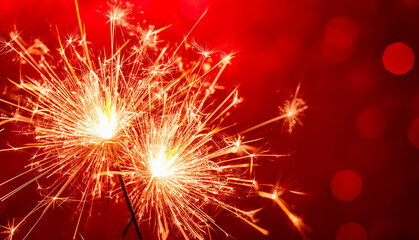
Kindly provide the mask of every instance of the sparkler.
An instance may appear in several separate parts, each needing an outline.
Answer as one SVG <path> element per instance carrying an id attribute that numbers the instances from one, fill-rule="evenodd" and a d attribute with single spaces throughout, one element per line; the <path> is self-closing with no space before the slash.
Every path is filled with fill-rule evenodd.
<path id="1" fill-rule="evenodd" d="M 77 46 L 73 38 L 67 40 L 65 47 L 59 37 L 61 59 L 63 63 L 61 69 L 64 73 L 56 72 L 48 61 L 38 61 L 31 51 L 25 47 L 18 33 L 11 33 L 11 41 L 4 43 L 6 47 L 17 53 L 20 58 L 36 70 L 39 75 L 39 79 L 29 78 L 22 78 L 20 83 L 14 83 L 30 96 L 24 103 L 17 104 L 4 100 L 0 100 L 17 108 L 18 112 L 11 116 L 3 117 L 2 124 L 12 121 L 18 121 L 26 124 L 30 127 L 25 131 L 35 135 L 36 142 L 17 149 L 30 148 L 36 148 L 37 152 L 29 165 L 32 171 L 38 171 L 38 176 L 1 198 L 2 202 L 30 183 L 38 182 L 38 188 L 47 196 L 26 217 L 16 224 L 15 228 L 19 227 L 25 220 L 37 210 L 43 209 L 41 216 L 53 205 L 55 199 L 67 194 L 69 198 L 80 200 L 80 214 L 75 233 L 76 234 L 86 202 L 90 199 L 96 199 L 105 191 L 111 196 L 113 186 L 112 175 L 115 170 L 119 170 L 119 163 L 113 161 L 118 159 L 116 150 L 126 137 L 124 133 L 135 117 L 148 109 L 152 100 L 150 96 L 158 86 L 153 75 L 145 76 L 141 70 L 147 62 L 143 59 L 146 55 L 147 44 L 140 44 L 141 48 L 135 50 L 125 59 L 120 52 L 124 46 L 115 51 L 112 43 L 112 55 L 99 57 L 97 62 L 92 61 L 87 47 L 86 36 L 80 22 L 81 36 Z M 39 179 L 46 177 L 50 178 L 57 177 L 53 185 L 45 187 L 39 183 Z M 112 30 L 117 19 L 111 18 Z M 76 191 L 75 186 L 80 187 L 82 191 Z M 150 31 L 149 36 L 156 34 Z"/>
<path id="2" fill-rule="evenodd" d="M 266 198 L 266 193 L 258 192 L 257 184 L 253 177 L 254 159 L 261 157 L 278 157 L 251 146 L 256 140 L 243 140 L 243 134 L 281 119 L 289 120 L 289 132 L 298 121 L 298 115 L 306 109 L 304 101 L 297 97 L 298 87 L 293 99 L 282 108 L 280 116 L 250 128 L 239 134 L 228 135 L 222 124 L 232 107 L 239 102 L 237 91 L 233 91 L 224 101 L 217 105 L 212 98 L 220 76 L 232 59 L 233 54 L 223 56 L 213 65 L 210 60 L 216 57 L 214 53 L 187 41 L 188 36 L 170 53 L 170 46 L 160 47 L 157 34 L 164 29 L 145 28 L 129 24 L 129 7 L 113 4 L 108 14 L 111 37 L 110 55 L 105 53 L 94 58 L 89 51 L 85 29 L 82 23 L 76 1 L 76 6 L 79 22 L 80 36 L 71 36 L 63 43 L 58 32 L 60 62 L 56 65 L 44 59 L 44 55 L 48 50 L 39 40 L 35 47 L 41 54 L 36 53 L 27 46 L 18 33 L 10 33 L 11 40 L 4 42 L 5 48 L 16 53 L 21 60 L 37 71 L 37 77 L 21 77 L 19 84 L 11 81 L 29 96 L 16 102 L 5 100 L 1 101 L 16 108 L 17 112 L 1 117 L 0 125 L 10 122 L 19 122 L 29 127 L 21 132 L 35 135 L 35 142 L 15 149 L 35 148 L 36 152 L 29 165 L 30 169 L 18 176 L 0 184 L 0 186 L 15 180 L 19 177 L 35 171 L 36 177 L 0 198 L 1 202 L 32 183 L 36 183 L 44 198 L 23 219 L 4 228 L 10 239 L 15 235 L 16 231 L 30 216 L 39 211 L 40 215 L 24 238 L 29 234 L 47 211 L 59 201 L 64 202 L 74 201 L 78 203 L 79 214 L 73 238 L 76 238 L 86 203 L 105 196 L 109 198 L 119 195 L 121 190 L 127 202 L 140 239 L 140 234 L 137 222 L 150 216 L 154 221 L 160 239 L 166 239 L 173 225 L 184 238 L 204 239 L 207 231 L 215 226 L 227 234 L 214 220 L 205 209 L 212 208 L 227 210 L 265 235 L 269 232 L 253 223 L 255 211 L 245 211 L 229 203 L 233 194 L 252 192 Z M 122 28 L 134 36 L 141 36 L 118 46 L 116 28 Z M 194 49 L 199 57 L 188 61 L 178 56 L 181 46 Z M 113 179 L 116 174 L 121 184 L 119 189 Z M 48 185 L 40 183 L 48 177 Z"/>
<path id="3" fill-rule="evenodd" d="M 211 225 L 217 226 L 215 222 L 204 210 L 208 206 L 214 206 L 229 211 L 243 219 L 252 218 L 253 212 L 245 212 L 223 201 L 241 188 L 250 191 L 256 182 L 243 176 L 250 166 L 250 162 L 244 160 L 250 158 L 250 154 L 242 157 L 236 157 L 237 150 L 246 150 L 246 143 L 239 143 L 228 137 L 220 137 L 221 129 L 217 127 L 212 129 L 208 126 L 209 122 L 214 121 L 237 102 L 236 96 L 227 107 L 223 107 L 230 98 L 225 101 L 215 110 L 208 115 L 203 114 L 196 104 L 197 95 L 191 92 L 187 94 L 187 99 L 179 103 L 168 103 L 163 114 L 159 116 L 147 117 L 138 122 L 138 126 L 132 134 L 134 141 L 127 159 L 127 168 L 124 172 L 129 180 L 128 186 L 135 206 L 138 210 L 138 218 L 142 219 L 149 214 L 155 216 L 155 224 L 161 239 L 166 239 L 171 225 L 176 227 L 185 239 L 193 238 L 204 239 L 204 234 Z M 255 225 L 256 228 L 264 234 L 269 232 Z"/>
<path id="4" fill-rule="evenodd" d="M 171 226 L 177 228 L 184 238 L 205 239 L 206 230 L 215 227 L 227 234 L 204 209 L 218 208 L 230 212 L 267 236 L 268 231 L 254 224 L 254 217 L 255 211 L 246 211 L 238 208 L 228 202 L 232 195 L 237 196 L 252 192 L 262 197 L 268 196 L 276 202 L 287 215 L 302 235 L 306 239 L 302 221 L 292 214 L 278 194 L 269 194 L 259 190 L 256 182 L 251 176 L 255 158 L 274 157 L 280 156 L 263 152 L 252 146 L 257 140 L 242 141 L 242 137 L 238 135 L 230 136 L 222 133 L 228 130 L 220 126 L 230 108 L 239 103 L 237 92 L 232 92 L 215 110 L 205 113 L 204 103 L 208 95 L 199 90 L 195 92 L 190 84 L 180 89 L 186 92 L 182 100 L 174 101 L 163 98 L 164 106 L 160 115 L 149 116 L 143 115 L 141 119 L 131 133 L 133 141 L 129 148 L 125 164 L 127 168 L 123 171 L 128 180 L 128 185 L 139 219 L 143 219 L 154 215 L 154 226 L 158 229 L 159 239 L 167 239 Z M 306 107 L 297 96 L 298 88 L 292 100 L 286 104 L 285 112 L 280 116 L 294 123 L 296 116 Z M 260 126 L 270 123 L 263 122 Z"/>

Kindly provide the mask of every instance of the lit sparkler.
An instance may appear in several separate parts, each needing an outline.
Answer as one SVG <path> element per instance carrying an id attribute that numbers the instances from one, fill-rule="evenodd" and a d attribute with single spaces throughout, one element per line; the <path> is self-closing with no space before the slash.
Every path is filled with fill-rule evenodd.
<path id="1" fill-rule="evenodd" d="M 1 124 L 9 122 L 20 122 L 29 127 L 22 132 L 33 134 L 36 141 L 26 146 L 12 149 L 36 148 L 36 154 L 32 157 L 31 170 L 24 173 L 35 171 L 38 175 L 20 187 L 0 198 L 2 202 L 31 183 L 37 183 L 38 187 L 45 197 L 35 208 L 13 228 L 18 228 L 31 215 L 36 211 L 42 211 L 41 216 L 53 205 L 56 198 L 69 197 L 80 200 L 80 214 L 76 229 L 75 236 L 87 200 L 98 198 L 105 192 L 111 196 L 113 184 L 112 177 L 119 168 L 117 150 L 126 139 L 125 132 L 136 117 L 149 110 L 155 96 L 152 96 L 159 87 L 154 75 L 150 75 L 142 69 L 147 66 L 146 56 L 149 45 L 141 43 L 135 51 L 124 57 L 121 52 L 125 45 L 115 50 L 112 40 L 112 54 L 108 56 L 104 55 L 95 62 L 91 60 L 83 27 L 80 22 L 81 35 L 78 42 L 72 38 L 68 39 L 64 47 L 59 37 L 61 62 L 58 69 L 43 58 L 39 59 L 30 48 L 26 48 L 18 33 L 12 32 L 10 41 L 4 43 L 5 47 L 16 53 L 23 62 L 30 65 L 38 74 L 36 78 L 23 77 L 15 85 L 30 97 L 19 100 L 19 104 L 5 100 L 0 100 L 16 108 L 16 113 L 3 117 Z M 55 179 L 52 185 L 44 187 L 41 183 L 42 178 Z M 112 30 L 117 20 L 111 17 Z M 12 178 L 1 185 L 16 179 Z M 155 32 L 148 33 L 151 37 Z M 40 45 L 39 41 L 35 44 Z"/>
<path id="2" fill-rule="evenodd" d="M 251 192 L 265 198 L 266 194 L 258 189 L 256 182 L 252 176 L 255 158 L 274 157 L 280 156 L 263 152 L 252 145 L 259 140 L 242 141 L 242 136 L 226 134 L 229 130 L 220 126 L 233 106 L 240 101 L 236 91 L 232 92 L 221 104 L 209 111 L 206 102 L 217 79 L 210 83 L 207 91 L 200 91 L 204 86 L 196 79 L 202 76 L 189 72 L 192 79 L 187 82 L 178 83 L 176 90 L 166 91 L 161 100 L 163 108 L 159 114 L 141 116 L 136 128 L 132 129 L 132 144 L 128 146 L 124 173 L 129 180 L 127 185 L 137 213 L 139 220 L 152 216 L 160 239 L 167 239 L 170 229 L 176 228 L 185 239 L 204 239 L 208 229 L 217 228 L 227 234 L 204 209 L 218 208 L 228 211 L 252 226 L 266 236 L 269 232 L 253 223 L 255 211 L 246 211 L 238 208 L 230 203 L 232 196 L 237 197 Z M 304 102 L 298 98 L 298 88 L 292 99 L 286 106 L 279 118 L 257 125 L 255 129 L 280 119 L 290 120 L 289 130 L 293 128 L 295 119 L 306 109 Z M 224 70 L 225 65 L 229 63 L 231 56 L 226 56 L 216 65 L 220 65 L 217 76 Z M 195 71 L 199 71 L 206 65 L 198 62 L 194 67 Z M 300 232 L 302 221 L 292 221 Z M 286 208 L 281 208 L 289 216 L 295 216 Z M 285 203 L 277 194 L 276 200 Z M 242 132 L 247 132 L 254 129 L 249 129 Z M 303 238 L 305 233 L 301 231 Z"/>
<path id="3" fill-rule="evenodd" d="M 253 190 L 256 182 L 246 174 L 251 166 L 250 158 L 254 156 L 267 156 L 262 153 L 251 154 L 247 152 L 247 141 L 241 143 L 222 135 L 220 127 L 211 127 L 210 123 L 220 119 L 236 102 L 233 94 L 216 109 L 209 114 L 203 113 L 196 101 L 199 95 L 190 91 L 184 101 L 177 103 L 167 103 L 162 115 L 142 118 L 138 123 L 138 128 L 132 133 L 134 141 L 127 156 L 126 169 L 124 173 L 129 180 L 127 186 L 130 190 L 131 197 L 138 213 L 138 219 L 143 219 L 150 215 L 154 216 L 155 223 L 160 239 L 167 239 L 170 228 L 174 226 L 185 238 L 204 239 L 207 229 L 215 226 L 222 230 L 204 209 L 211 207 L 220 208 L 228 211 L 247 222 L 266 235 L 267 231 L 253 224 L 254 211 L 244 211 L 228 203 L 232 196 L 236 197 Z M 240 150 L 248 153 L 240 157 L 235 154 Z"/>
<path id="4" fill-rule="evenodd" d="M 0 184 L 0 186 L 33 171 L 38 172 L 36 177 L 0 198 L 1 202 L 32 183 L 37 183 L 44 198 L 28 215 L 16 223 L 4 228 L 10 239 L 24 222 L 37 211 L 41 215 L 25 236 L 25 239 L 49 208 L 60 202 L 72 201 L 78 202 L 79 214 L 74 235 L 75 239 L 87 200 L 100 199 L 105 193 L 109 198 L 118 194 L 113 175 L 118 175 L 122 190 L 132 214 L 136 213 L 137 232 L 140 236 L 137 222 L 149 215 L 155 220 L 159 238 L 166 240 L 172 225 L 186 238 L 204 239 L 207 230 L 215 226 L 223 231 L 205 209 L 212 206 L 230 212 L 264 234 L 269 232 L 253 223 L 255 211 L 247 211 L 237 208 L 229 201 L 232 194 L 253 192 L 265 198 L 264 192 L 257 192 L 256 182 L 252 177 L 255 158 L 272 156 L 250 145 L 257 140 L 243 141 L 239 135 L 227 135 L 220 124 L 234 105 L 240 101 L 235 90 L 220 105 L 210 109 L 214 102 L 211 98 L 221 75 L 232 58 L 232 54 L 224 56 L 214 65 L 209 61 L 214 53 L 192 43 L 199 56 L 196 60 L 187 61 L 177 56 L 180 47 L 186 43 L 187 37 L 169 54 L 170 46 L 160 47 L 156 35 L 163 29 L 155 30 L 152 26 L 146 29 L 129 24 L 129 9 L 120 5 L 112 5 L 108 15 L 111 29 L 111 53 L 91 57 L 76 1 L 76 7 L 79 18 L 80 36 L 74 35 L 62 42 L 59 36 L 61 62 L 56 66 L 43 58 L 48 49 L 39 40 L 34 47 L 27 47 L 18 33 L 10 33 L 11 40 L 4 43 L 6 49 L 15 52 L 22 61 L 37 71 L 38 77 L 23 77 L 15 85 L 30 97 L 17 102 L 0 100 L 16 108 L 16 113 L 1 118 L 0 124 L 19 122 L 29 126 L 23 132 L 35 135 L 35 142 L 15 149 L 35 148 L 37 153 L 31 158 L 30 169 L 17 177 Z M 298 89 L 293 98 L 283 109 L 281 115 L 241 132 L 245 133 L 281 119 L 289 120 L 289 132 L 298 121 L 298 114 L 307 109 L 304 101 L 297 97 Z M 117 46 L 116 28 L 126 29 L 133 36 L 141 37 Z M 45 185 L 40 182 L 48 177 L 50 184 Z M 34 52 L 33 48 L 42 53 Z"/>

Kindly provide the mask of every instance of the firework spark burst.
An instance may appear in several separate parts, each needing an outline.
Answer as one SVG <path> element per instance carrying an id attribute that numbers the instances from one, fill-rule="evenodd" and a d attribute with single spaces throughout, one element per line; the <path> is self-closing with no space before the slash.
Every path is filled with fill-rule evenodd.
<path id="1" fill-rule="evenodd" d="M 223 209 L 249 222 L 253 221 L 254 211 L 245 211 L 228 204 L 227 199 L 232 196 L 238 196 L 240 192 L 244 195 L 253 190 L 256 182 L 248 177 L 247 173 L 251 165 L 250 158 L 256 156 L 268 156 L 262 153 L 252 154 L 247 152 L 249 143 L 235 141 L 232 137 L 224 136 L 220 127 L 211 127 L 210 123 L 219 120 L 237 101 L 237 96 L 233 93 L 210 114 L 206 114 L 196 106 L 205 106 L 196 102 L 199 95 L 191 92 L 183 101 L 175 103 L 167 103 L 162 115 L 143 118 L 138 124 L 137 130 L 132 133 L 134 141 L 127 156 L 127 168 L 124 172 L 129 180 L 128 184 L 134 204 L 138 210 L 138 218 L 143 219 L 150 215 L 156 216 L 155 223 L 161 239 L 166 239 L 171 225 L 175 226 L 185 239 L 193 238 L 204 239 L 207 229 L 215 226 L 222 230 L 208 213 L 203 210 L 210 206 Z M 269 234 L 266 230 L 254 225 L 262 234 Z M 239 151 L 246 152 L 245 156 L 236 156 Z"/>
<path id="2" fill-rule="evenodd" d="M 288 122 L 290 132 L 298 121 L 298 117 L 307 107 L 302 99 L 298 97 L 299 86 L 292 100 L 284 105 L 279 116 L 236 134 L 228 134 L 229 128 L 221 126 L 232 107 L 241 102 L 236 90 L 219 104 L 212 98 L 221 75 L 233 58 L 233 54 L 224 55 L 206 49 L 188 39 L 189 33 L 177 46 L 161 45 L 157 35 L 165 28 L 155 30 L 153 26 L 144 27 L 130 24 L 130 5 L 111 4 L 107 16 L 109 20 L 111 40 L 110 52 L 92 56 L 76 2 L 80 34 L 73 34 L 62 41 L 58 32 L 58 62 L 48 61 L 49 49 L 37 39 L 32 46 L 27 46 L 18 32 L 11 32 L 9 41 L 4 41 L 4 50 L 15 53 L 20 62 L 33 68 L 38 75 L 21 77 L 19 82 L 10 81 L 27 96 L 16 101 L 0 99 L 4 103 L 17 109 L 7 116 L 2 116 L 0 125 L 12 122 L 25 126 L 21 133 L 34 136 L 34 142 L 21 147 L 14 147 L 5 150 L 35 149 L 27 171 L 0 184 L 4 185 L 32 172 L 37 176 L 0 198 L 4 201 L 25 187 L 36 183 L 43 198 L 26 216 L 3 227 L 10 240 L 20 227 L 33 215 L 39 211 L 38 218 L 24 237 L 25 239 L 49 209 L 65 202 L 77 203 L 79 213 L 73 237 L 76 238 L 86 203 L 104 197 L 117 198 L 124 193 L 132 214 L 136 214 L 136 223 L 149 218 L 153 220 L 160 239 L 166 239 L 173 228 L 185 238 L 205 239 L 208 230 L 214 227 L 224 231 L 206 210 L 210 208 L 227 210 L 265 235 L 269 232 L 255 224 L 255 210 L 246 211 L 234 206 L 231 196 L 245 196 L 251 193 L 265 197 L 267 193 L 259 192 L 254 177 L 255 158 L 278 157 L 251 146 L 259 140 L 244 140 L 243 134 L 282 119 Z M 187 51 L 193 50 L 197 55 L 196 59 L 188 60 L 180 55 L 182 46 Z M 124 39 L 124 31 L 134 38 L 117 45 L 118 39 Z M 115 174 L 120 178 L 121 186 L 114 183 Z M 301 223 L 293 222 L 298 230 Z M 291 212 L 282 207 L 289 217 Z M 122 35 L 118 37 L 117 28 Z"/>

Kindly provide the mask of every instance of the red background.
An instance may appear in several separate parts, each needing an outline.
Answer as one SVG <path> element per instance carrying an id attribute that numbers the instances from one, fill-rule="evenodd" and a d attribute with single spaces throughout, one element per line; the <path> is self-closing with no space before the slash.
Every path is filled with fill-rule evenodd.
<path id="1" fill-rule="evenodd" d="M 211 48 L 238 52 L 222 78 L 220 83 L 230 89 L 238 85 L 240 94 L 244 99 L 233 116 L 243 126 L 251 126 L 278 115 L 278 108 L 293 92 L 302 76 L 301 95 L 309 105 L 301 126 L 290 135 L 281 131 L 281 123 L 273 124 L 249 136 L 254 137 L 263 136 L 268 143 L 267 148 L 277 154 L 291 153 L 290 157 L 269 161 L 257 170 L 257 177 L 261 182 L 274 184 L 280 176 L 286 187 L 306 192 L 308 196 L 284 195 L 285 199 L 312 230 L 309 239 L 419 239 L 418 169 L 419 165 L 419 74 L 416 62 L 411 69 L 412 56 L 399 49 L 382 59 L 386 47 L 400 41 L 418 56 L 419 50 L 419 0 L 343 0 L 339 1 L 325 0 L 312 1 L 306 0 L 217 1 L 213 0 L 131 0 L 137 6 L 143 6 L 133 12 L 145 11 L 138 18 L 160 27 L 173 24 L 169 31 L 177 37 L 187 33 L 205 8 L 210 7 L 208 12 L 191 36 Z M 52 0 L 22 1 L 2 0 L 0 4 L 0 25 L 2 36 L 6 36 L 15 23 L 25 36 L 39 38 L 49 46 L 56 46 L 56 41 L 49 27 L 58 25 L 62 32 L 70 32 L 76 29 L 77 21 L 73 2 Z M 222 213 L 215 218 L 235 239 L 301 239 L 280 209 L 268 200 L 251 198 L 240 203 L 244 208 L 265 207 L 258 216 L 260 220 L 259 225 L 272 233 L 265 237 L 239 220 Z M 106 218 L 105 204 L 102 204 L 81 231 L 85 239 L 118 239 L 128 216 L 124 205 L 111 207 Z M 47 213 L 28 239 L 71 239 L 75 224 L 74 210 L 70 204 Z M 81 14 L 87 28 L 88 39 L 96 45 L 107 44 L 107 39 L 103 37 L 108 29 L 100 7 L 104 1 L 80 1 Z M 8 219 L 24 216 L 39 199 L 35 186 L 31 185 L 0 205 L 0 225 L 6 224 Z M 342 201 L 333 194 L 331 186 L 333 176 L 339 171 L 347 169 L 354 171 L 362 179 L 362 188 L 359 195 L 350 201 Z M 28 156 L 23 153 L 0 153 L 0 182 L 20 173 Z M 10 61 L 11 55 L 1 54 L 0 59 L 0 73 L 2 85 L 7 84 L 6 78 L 17 78 L 18 66 Z M 343 178 L 344 184 L 337 184 L 338 192 L 351 195 L 352 180 Z M 146 239 L 156 239 L 152 229 L 145 222 L 140 225 Z M 7 141 L 14 141 L 7 129 L 0 133 L 3 149 Z M 1 196 L 17 186 L 12 184 L 0 187 Z M 126 239 L 136 239 L 133 230 Z M 223 234 L 214 234 L 213 239 L 220 239 Z M 342 225 L 351 222 L 359 224 Z"/>

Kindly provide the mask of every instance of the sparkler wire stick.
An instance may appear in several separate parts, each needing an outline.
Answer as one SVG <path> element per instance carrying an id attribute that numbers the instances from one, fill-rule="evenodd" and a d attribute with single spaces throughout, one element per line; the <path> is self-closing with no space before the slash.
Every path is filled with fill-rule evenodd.
<path id="1" fill-rule="evenodd" d="M 135 221 L 135 218 L 134 220 L 131 218 L 130 218 L 121 236 L 120 240 L 123 240 L 126 234 L 129 229 L 130 225 L 131 225 L 132 221 Z"/>
<path id="2" fill-rule="evenodd" d="M 118 158 L 116 152 L 115 146 L 116 145 L 112 144 L 113 156 L 112 156 L 114 160 L 115 165 L 118 172 L 118 177 L 123 194 L 128 208 L 130 212 L 130 219 L 134 220 L 134 226 L 139 240 L 143 240 L 139 226 L 137 221 L 135 221 L 136 217 L 135 218 L 135 213 L 133 209 L 132 204 L 131 202 L 127 191 L 125 182 L 122 176 L 122 172 Z"/>
<path id="3" fill-rule="evenodd" d="M 125 199 L 129 210 L 131 215 L 130 222 L 130 224 L 133 220 L 138 238 L 141 240 L 143 240 L 138 224 L 138 222 L 134 219 L 136 219 L 134 210 L 133 209 L 131 202 L 129 198 L 125 183 L 122 177 L 122 174 L 118 174 L 119 181 L 122 189 L 123 193 Z M 124 231 L 122 236 L 125 236 L 125 234 L 128 229 L 130 225 L 129 223 Z M 119 172 L 121 173 L 121 170 L 119 164 L 117 166 Z M 121 238 L 122 239 L 124 237 L 121 237 Z"/>

